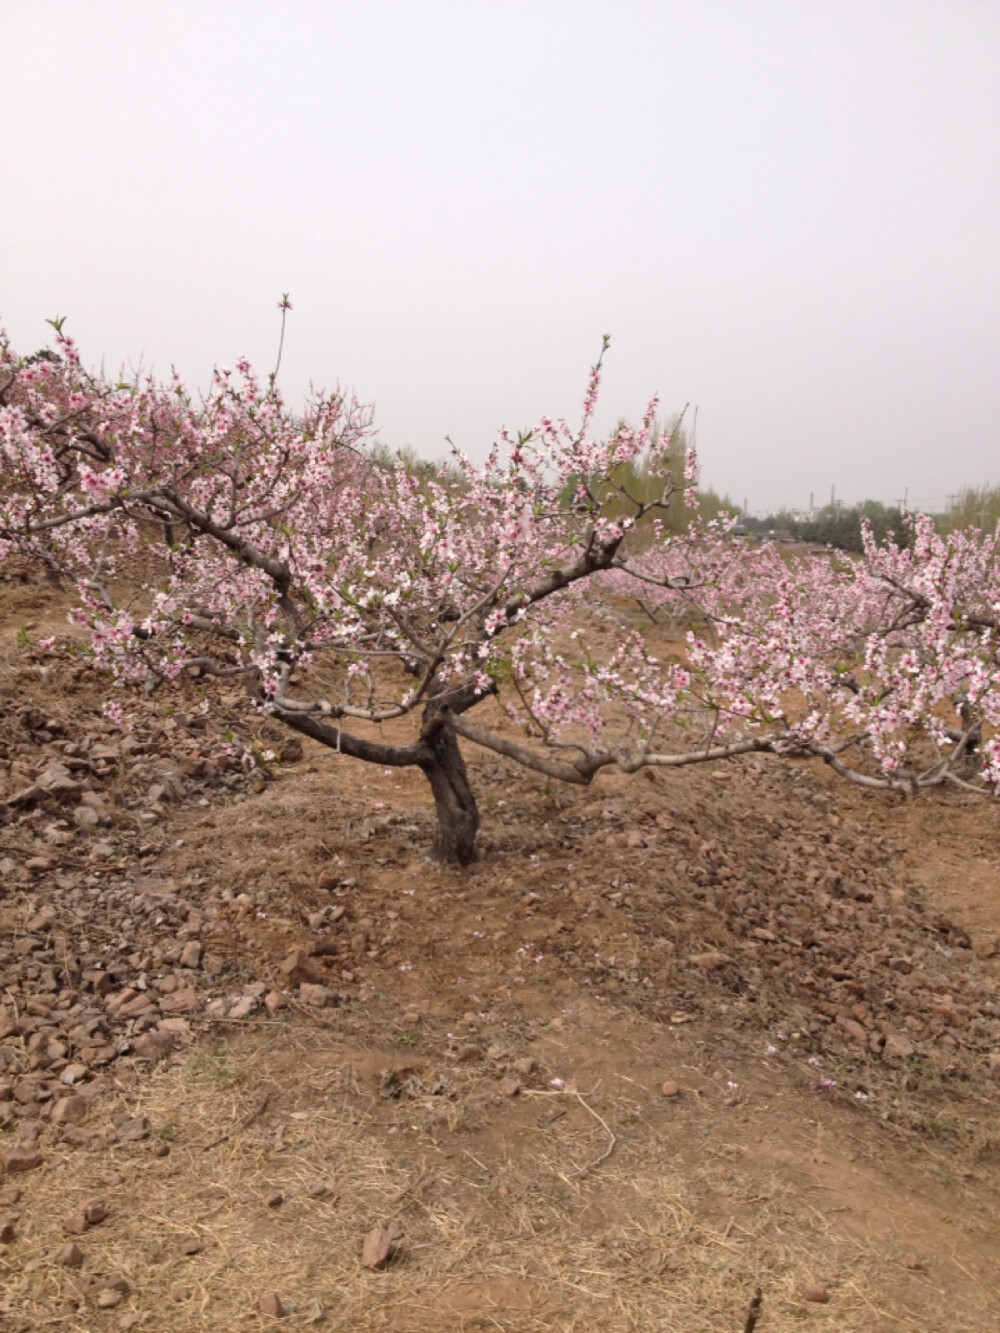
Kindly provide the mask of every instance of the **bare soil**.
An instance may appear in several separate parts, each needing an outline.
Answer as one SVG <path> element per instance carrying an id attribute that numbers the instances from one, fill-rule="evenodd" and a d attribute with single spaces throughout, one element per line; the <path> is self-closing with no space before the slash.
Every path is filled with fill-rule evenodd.
<path id="1" fill-rule="evenodd" d="M 1000 1017 L 1000 811 L 988 802 L 944 795 L 911 803 L 846 787 L 821 767 L 759 759 L 566 789 L 467 749 L 483 817 L 480 862 L 461 872 L 428 861 L 434 810 L 422 775 L 361 766 L 249 716 L 234 694 L 188 680 L 137 706 L 134 731 L 118 733 L 99 714 L 109 689 L 66 636 L 64 594 L 30 580 L 0 586 L 0 1151 L 0 1234 L 0 1330 L 238 1330 L 276 1326 L 364 1330 L 616 1330 L 739 1333 L 756 1287 L 764 1294 L 757 1330 L 982 1330 L 1000 1327 L 996 1282 Z M 397 1232 L 384 1270 L 361 1266 L 365 1235 L 390 1224 Z M 99 1200 L 107 1217 L 88 1224 L 84 1209 Z M 61 641 L 49 656 L 36 643 L 49 632 Z"/>

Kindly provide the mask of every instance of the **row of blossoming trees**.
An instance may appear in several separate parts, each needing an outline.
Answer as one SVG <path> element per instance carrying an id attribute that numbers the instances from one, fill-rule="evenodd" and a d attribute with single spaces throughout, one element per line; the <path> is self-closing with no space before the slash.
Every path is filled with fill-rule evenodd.
<path id="1" fill-rule="evenodd" d="M 29 555 L 79 588 L 78 622 L 89 627 L 94 654 L 116 682 L 110 713 L 127 723 L 128 694 L 192 669 L 242 680 L 250 706 L 354 760 L 423 770 L 438 813 L 437 856 L 463 864 L 473 859 L 479 818 L 459 742 L 477 745 L 555 780 L 588 785 L 602 770 L 685 765 L 757 752 L 820 758 L 857 783 L 909 792 L 941 784 L 1000 791 L 1000 581 L 996 536 L 971 530 L 938 537 L 928 519 L 915 517 L 906 549 L 869 540 L 860 559 L 782 553 L 727 537 L 724 526 L 701 525 L 670 536 L 659 522 L 674 498 L 669 439 L 654 432 L 655 399 L 637 429 L 622 425 L 606 440 L 590 433 L 602 363 L 592 368 L 580 427 L 544 418 L 530 434 L 501 435 L 483 465 L 456 454 L 448 472 L 422 474 L 374 449 L 371 412 L 345 393 L 320 394 L 298 415 L 244 363 L 216 371 L 208 397 L 195 401 L 178 380 L 117 383 L 85 369 L 74 343 L 58 329 L 53 352 L 23 360 L 0 339 L 0 557 Z M 664 481 L 653 498 L 628 494 L 629 462 Z M 689 629 L 673 646 L 655 623 L 661 615 Z M 689 455 L 682 488 L 693 506 L 695 460 Z"/>

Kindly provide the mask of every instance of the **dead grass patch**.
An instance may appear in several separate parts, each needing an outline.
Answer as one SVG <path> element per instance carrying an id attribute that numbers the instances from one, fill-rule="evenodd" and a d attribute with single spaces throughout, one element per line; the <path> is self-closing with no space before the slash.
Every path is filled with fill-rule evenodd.
<path id="1" fill-rule="evenodd" d="M 996 1327 L 998 1308 L 970 1275 L 965 1293 L 945 1289 L 893 1244 L 864 1242 L 817 1208 L 786 1178 L 749 1168 L 707 1116 L 702 1137 L 679 1153 L 622 1102 L 602 1101 L 599 1118 L 574 1095 L 507 1102 L 517 1124 L 486 1114 L 482 1074 L 457 1074 L 453 1100 L 435 1116 L 421 1098 L 381 1099 L 368 1072 L 379 1064 L 297 1020 L 279 1033 L 258 1031 L 201 1044 L 98 1105 L 94 1124 L 112 1136 L 116 1117 L 148 1116 L 149 1139 L 48 1155 L 47 1168 L 25 1177 L 18 1242 L 0 1255 L 7 1326 L 13 1330 L 113 1328 L 124 1313 L 140 1314 L 142 1330 L 239 1330 L 272 1324 L 260 1311 L 261 1297 L 275 1291 L 290 1310 L 288 1327 L 308 1326 L 322 1309 L 323 1328 L 409 1333 L 434 1329 L 573 1330 L 577 1333 L 714 1333 L 740 1329 L 754 1287 L 765 1288 L 763 1332 L 826 1328 L 840 1333 L 947 1328 L 952 1333 L 981 1333 Z M 65 1241 L 60 1220 L 97 1195 L 107 1203 L 110 1217 L 78 1239 L 85 1263 L 77 1273 L 57 1266 L 52 1257 Z M 372 1226 L 393 1220 L 404 1228 L 398 1258 L 381 1274 L 360 1266 L 361 1241 Z M 94 1305 L 103 1283 L 123 1276 L 130 1293 L 107 1313 Z M 469 1133 L 454 1107 L 478 1097 L 480 1133 Z M 829 1288 L 829 1305 L 806 1302 L 802 1290 L 816 1282 Z M 617 1135 L 613 1153 L 587 1171 L 608 1147 L 608 1125 Z"/>

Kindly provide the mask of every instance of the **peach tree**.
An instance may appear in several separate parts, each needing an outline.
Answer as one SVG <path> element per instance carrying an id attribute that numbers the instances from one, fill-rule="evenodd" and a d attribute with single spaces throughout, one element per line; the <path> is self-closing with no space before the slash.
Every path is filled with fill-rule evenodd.
<path id="1" fill-rule="evenodd" d="M 655 431 L 655 398 L 635 427 L 622 423 L 605 439 L 591 432 L 603 360 L 591 369 L 579 426 L 548 418 L 517 436 L 503 431 L 481 465 L 455 451 L 447 468 L 419 469 L 376 448 L 371 410 L 341 391 L 316 395 L 300 413 L 287 408 L 272 376 L 263 383 L 246 362 L 214 371 L 210 392 L 196 401 L 178 379 L 115 381 L 88 371 L 58 320 L 53 351 L 24 360 L 0 339 L 0 554 L 30 555 L 80 590 L 75 619 L 88 627 L 93 652 L 119 687 L 107 711 L 127 723 L 127 695 L 190 671 L 239 680 L 250 706 L 349 758 L 390 767 L 417 766 L 429 781 L 437 813 L 436 856 L 463 865 L 474 859 L 479 816 L 459 742 L 480 746 L 552 779 L 585 786 L 607 767 L 625 771 L 724 760 L 752 752 L 820 757 L 846 778 L 907 793 L 944 782 L 979 791 L 1000 789 L 997 539 L 976 530 L 939 537 L 929 520 L 916 518 L 905 549 L 869 541 L 859 560 L 782 554 L 728 537 L 726 523 L 698 524 L 693 454 L 678 479 L 670 438 Z M 666 527 L 679 488 L 691 518 L 680 532 Z M 656 627 L 662 612 L 687 631 L 673 641 Z M 631 464 L 659 484 L 630 491 Z"/>

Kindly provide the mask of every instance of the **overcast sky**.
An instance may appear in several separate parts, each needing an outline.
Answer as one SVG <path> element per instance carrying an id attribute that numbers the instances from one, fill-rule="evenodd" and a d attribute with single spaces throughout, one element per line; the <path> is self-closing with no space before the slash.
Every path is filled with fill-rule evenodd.
<path id="1" fill-rule="evenodd" d="M 936 508 L 963 485 L 1000 480 L 1000 8 L 996 0 L 612 0 L 323 0 L 119 0 L 0 0 L 0 172 L 0 321 L 25 354 L 47 341 L 46 317 L 64 313 L 88 363 L 138 362 L 206 387 L 212 367 L 246 354 L 266 372 L 274 363 L 282 291 L 293 300 L 280 383 L 297 405 L 311 382 L 349 386 L 375 406 L 385 442 L 440 457 L 446 436 L 481 457 L 499 426 L 528 427 L 544 413 L 574 418 L 603 333 L 612 334 L 600 424 L 638 415 L 657 389 L 666 412 L 696 404 L 703 480 L 757 510 L 863 496 Z"/>

